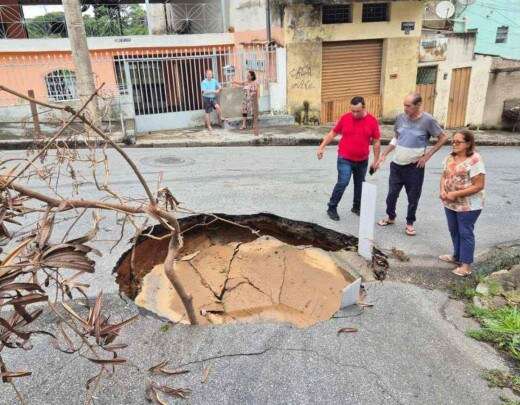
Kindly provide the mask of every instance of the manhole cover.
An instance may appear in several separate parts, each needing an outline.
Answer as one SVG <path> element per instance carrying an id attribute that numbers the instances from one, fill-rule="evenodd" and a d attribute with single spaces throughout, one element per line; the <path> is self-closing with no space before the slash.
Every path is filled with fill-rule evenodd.
<path id="1" fill-rule="evenodd" d="M 288 322 L 299 327 L 306 327 L 330 318 L 340 307 L 343 289 L 352 283 L 356 277 L 349 266 L 349 255 L 358 256 L 354 251 L 358 242 L 355 237 L 343 234 L 309 223 L 294 221 L 268 214 L 260 214 L 249 216 L 221 216 L 224 221 L 203 215 L 189 217 L 180 219 L 181 227 L 184 231 L 184 246 L 175 265 L 175 272 L 187 293 L 191 295 L 198 323 L 202 325 L 244 322 Z M 120 289 L 140 306 L 172 321 L 188 323 L 185 310 L 180 299 L 164 271 L 164 261 L 167 251 L 168 239 L 158 239 L 142 238 L 136 246 L 132 268 L 131 250 L 122 256 L 115 270 Z M 155 237 L 165 233 L 156 231 Z"/>
<path id="2" fill-rule="evenodd" d="M 192 164 L 194 160 L 187 158 L 182 158 L 169 155 L 171 156 L 153 157 L 146 157 L 140 160 L 140 163 L 144 165 L 156 167 L 179 166 L 183 166 Z"/>

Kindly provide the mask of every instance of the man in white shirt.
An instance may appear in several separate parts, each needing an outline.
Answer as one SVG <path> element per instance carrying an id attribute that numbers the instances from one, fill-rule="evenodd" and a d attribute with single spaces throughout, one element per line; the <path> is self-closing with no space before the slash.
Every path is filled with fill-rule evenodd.
<path id="1" fill-rule="evenodd" d="M 444 131 L 433 117 L 422 110 L 422 97 L 416 93 L 411 93 L 404 100 L 404 112 L 396 118 L 394 129 L 395 135 L 390 144 L 385 150 L 376 166 L 378 168 L 395 148 L 395 154 L 390 166 L 389 189 L 386 201 L 388 217 L 379 221 L 377 225 L 384 226 L 394 224 L 396 216 L 396 205 L 400 192 L 404 186 L 408 199 L 407 223 L 405 231 L 407 235 L 414 236 L 416 232 L 414 226 L 418 204 L 422 190 L 426 162 L 441 148 L 448 138 Z M 427 151 L 429 140 L 433 136 L 438 137 L 437 143 Z"/>

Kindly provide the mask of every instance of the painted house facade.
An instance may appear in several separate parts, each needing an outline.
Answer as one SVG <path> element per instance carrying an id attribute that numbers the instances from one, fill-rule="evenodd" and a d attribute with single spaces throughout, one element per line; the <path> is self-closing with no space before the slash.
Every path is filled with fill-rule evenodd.
<path id="1" fill-rule="evenodd" d="M 103 88 L 105 116 L 109 115 L 111 120 L 134 120 L 136 131 L 143 132 L 186 127 L 203 124 L 202 98 L 200 84 L 206 68 L 211 68 L 219 80 L 228 87 L 233 79 L 244 79 L 248 69 L 256 70 L 260 91 L 260 107 L 262 111 L 285 111 L 285 54 L 283 48 L 267 44 L 265 2 L 236 2 L 231 10 L 230 1 L 220 1 L 211 3 L 191 3 L 161 4 L 150 2 L 147 16 L 137 28 L 144 28 L 144 35 L 126 35 L 125 27 L 118 33 L 117 22 L 109 21 L 117 29 L 108 36 L 88 36 L 88 42 L 96 84 L 105 83 Z M 53 102 L 75 103 L 77 98 L 75 73 L 65 26 L 53 15 L 54 19 L 35 22 L 23 18 L 23 8 L 12 0 L 11 5 L 1 8 L 4 38 L 0 40 L 0 72 L 3 84 L 25 94 L 30 90 L 34 92 L 36 98 Z M 0 122 L 24 122 L 30 118 L 30 105 L 3 92 L 0 96 Z M 274 17 L 271 26 L 271 39 L 280 40 L 281 26 Z M 256 24 L 247 24 L 246 15 L 254 13 L 258 16 Z"/>
<path id="2" fill-rule="evenodd" d="M 476 29 L 477 33 L 475 51 L 476 53 L 502 57 L 502 58 L 520 60 L 520 2 L 516 1 L 500 0 L 477 0 L 473 3 L 466 6 L 460 5 L 457 6 L 457 14 L 454 29 L 455 32 L 465 32 Z"/>
<path id="3" fill-rule="evenodd" d="M 351 97 L 358 95 L 366 97 L 369 110 L 376 116 L 385 120 L 392 120 L 402 109 L 402 100 L 405 94 L 415 90 L 419 47 L 424 4 L 420 1 L 397 1 L 385 2 L 363 1 L 346 1 L 339 4 L 335 3 L 301 4 L 294 2 L 286 6 L 283 26 L 287 53 L 287 70 L 288 108 L 291 113 L 297 113 L 308 108 L 310 117 L 323 123 L 333 122 L 347 109 Z"/>

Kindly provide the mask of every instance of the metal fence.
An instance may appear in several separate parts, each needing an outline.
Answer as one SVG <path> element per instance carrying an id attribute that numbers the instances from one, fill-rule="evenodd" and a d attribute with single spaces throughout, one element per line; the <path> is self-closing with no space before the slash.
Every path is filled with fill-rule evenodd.
<path id="1" fill-rule="evenodd" d="M 214 77 L 225 86 L 231 86 L 233 80 L 245 81 L 248 70 L 255 70 L 262 96 L 268 92 L 269 83 L 277 81 L 276 62 L 276 48 L 262 45 L 255 45 L 236 50 L 233 46 L 188 48 L 169 48 L 153 50 L 136 49 L 105 51 L 91 51 L 91 57 L 96 85 L 105 84 L 101 93 L 104 116 L 115 120 L 122 115 L 127 118 L 135 118 L 160 114 L 174 114 L 178 118 L 185 114 L 199 111 L 203 109 L 202 101 L 201 82 L 207 69 L 213 69 Z M 32 90 L 37 98 L 44 101 L 75 103 L 78 97 L 74 65 L 70 53 L 40 53 L 29 56 L 0 56 L 0 74 L 2 84 L 24 94 Z M 19 121 L 23 119 L 30 119 L 30 110 L 25 102 L 5 92 L 0 92 L 0 121 Z"/>
<path id="2" fill-rule="evenodd" d="M 215 78 L 225 86 L 230 86 L 233 80 L 245 81 L 248 70 L 255 70 L 259 85 L 266 89 L 269 82 L 276 80 L 276 59 L 274 46 L 268 49 L 262 46 L 254 46 L 237 52 L 233 47 L 203 48 L 196 48 L 149 53 L 137 52 L 125 53 L 115 56 L 115 68 L 118 87 L 134 101 L 135 115 L 143 115 L 202 110 L 203 106 L 201 87 L 201 82 L 204 78 L 206 70 L 211 69 Z"/>
<path id="3" fill-rule="evenodd" d="M 146 35 L 151 33 L 149 29 L 149 18 L 156 19 L 150 22 L 150 27 L 155 26 L 163 27 L 165 34 L 187 34 L 223 32 L 224 28 L 220 3 L 173 3 L 165 0 L 160 14 L 154 13 L 147 17 L 146 7 L 142 4 L 100 4 L 83 6 L 83 18 L 87 36 L 95 37 L 108 36 L 117 36 Z M 51 12 L 32 18 L 25 18 L 19 6 L 13 5 L 0 5 L 0 38 L 62 38 L 67 37 L 67 30 L 63 11 Z"/>

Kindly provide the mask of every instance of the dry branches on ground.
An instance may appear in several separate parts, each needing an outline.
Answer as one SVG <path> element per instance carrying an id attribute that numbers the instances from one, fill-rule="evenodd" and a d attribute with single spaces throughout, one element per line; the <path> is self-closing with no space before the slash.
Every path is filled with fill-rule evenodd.
<path id="1" fill-rule="evenodd" d="M 121 329 L 134 318 L 113 324 L 103 314 L 101 293 L 89 309 L 87 317 L 81 315 L 67 302 L 77 297 L 87 297 L 86 290 L 89 286 L 81 281 L 81 275 L 95 272 L 95 263 L 91 255 L 102 254 L 91 246 L 98 236 L 101 222 L 110 216 L 120 229 L 120 236 L 112 248 L 123 239 L 126 225 L 133 226 L 137 238 L 150 220 L 158 222 L 171 232 L 166 266 L 169 278 L 182 300 L 191 323 L 196 323 L 191 297 L 187 296 L 175 273 L 175 259 L 183 244 L 180 228 L 174 213 L 179 205 L 173 194 L 159 183 L 155 194 L 131 158 L 99 128 L 91 122 L 85 112 L 89 103 L 96 99 L 102 86 L 79 108 L 51 104 L 29 99 L 43 107 L 64 111 L 70 115 L 53 136 L 42 142 L 39 138 L 32 156 L 22 159 L 11 159 L 0 162 L 0 241 L 6 246 L 0 261 L 0 320 L 0 369 L 2 381 L 12 383 L 18 378 L 30 375 L 30 371 L 12 371 L 1 356 L 5 350 L 30 349 L 29 341 L 34 334 L 47 334 L 53 339 L 55 348 L 65 353 L 75 353 L 99 366 L 99 372 L 87 382 L 87 402 L 105 372 L 113 372 L 115 367 L 127 361 L 117 353 L 127 345 L 115 342 Z M 144 198 L 130 197 L 114 189 L 110 183 L 110 168 L 107 152 L 108 147 L 115 149 L 127 164 L 143 188 Z M 56 319 L 56 330 L 51 332 L 34 328 L 35 322 L 43 312 L 42 303 L 46 303 Z M 159 393 L 183 397 L 189 392 L 152 384 L 149 388 L 152 397 Z M 95 185 L 97 192 L 94 197 L 85 195 L 81 187 L 88 182 Z M 91 231 L 82 234 L 79 224 L 92 217 Z M 28 101 L 27 96 L 0 85 L 0 89 Z M 87 149 L 77 149 L 69 146 L 80 139 Z M 66 232 L 56 232 L 56 224 L 68 224 Z M 72 130 L 72 124 L 83 124 L 84 131 Z M 71 186 L 72 192 L 64 191 L 63 185 L 66 180 Z"/>

